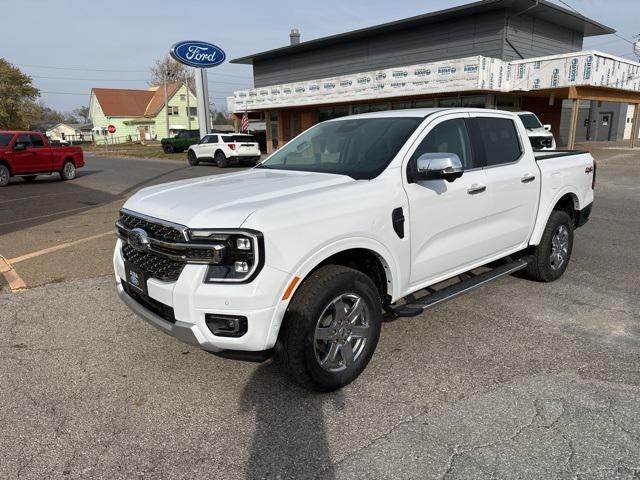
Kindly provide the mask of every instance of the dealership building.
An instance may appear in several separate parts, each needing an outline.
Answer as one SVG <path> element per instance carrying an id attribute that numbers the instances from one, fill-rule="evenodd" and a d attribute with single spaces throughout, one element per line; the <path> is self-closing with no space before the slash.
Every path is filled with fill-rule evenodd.
<path id="1" fill-rule="evenodd" d="M 321 121 L 345 115 L 392 109 L 435 107 L 473 107 L 534 111 L 544 124 L 549 124 L 560 145 L 572 147 L 576 140 L 616 140 L 639 137 L 640 63 L 601 52 L 583 50 L 583 38 L 615 33 L 614 29 L 545 0 L 487 0 L 301 43 L 299 31 L 293 29 L 287 46 L 235 59 L 231 63 L 253 65 L 254 88 L 235 92 L 227 101 L 238 128 L 244 112 L 258 124 L 263 125 L 268 152 L 281 146 L 302 131 Z"/>

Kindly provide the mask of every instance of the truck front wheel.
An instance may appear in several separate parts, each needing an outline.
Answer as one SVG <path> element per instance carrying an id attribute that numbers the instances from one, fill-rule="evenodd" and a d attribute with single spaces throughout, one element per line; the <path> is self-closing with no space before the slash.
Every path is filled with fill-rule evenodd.
<path id="1" fill-rule="evenodd" d="M 163 149 L 164 153 L 169 154 L 170 154 L 174 153 L 175 149 L 173 145 L 168 143 L 163 145 Z"/>
<path id="2" fill-rule="evenodd" d="M 551 214 L 542 236 L 539 245 L 535 247 L 534 255 L 527 268 L 526 272 L 531 279 L 542 282 L 550 282 L 556 280 L 562 276 L 568 265 L 572 251 L 574 230 L 571 218 L 566 212 L 555 210 Z"/>
<path id="3" fill-rule="evenodd" d="M 371 279 L 357 270 L 337 265 L 327 265 L 313 272 L 298 289 L 287 310 L 276 348 L 277 360 L 286 374 L 295 382 L 306 388 L 323 391 L 332 391 L 347 385 L 359 376 L 371 359 L 378 341 L 381 327 L 381 303 L 377 289 Z"/>

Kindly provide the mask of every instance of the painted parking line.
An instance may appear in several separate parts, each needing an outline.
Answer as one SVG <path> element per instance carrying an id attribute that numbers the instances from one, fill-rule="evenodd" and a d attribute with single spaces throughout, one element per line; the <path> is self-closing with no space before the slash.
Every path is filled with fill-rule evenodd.
<path id="1" fill-rule="evenodd" d="M 24 282 L 15 270 L 9 261 L 7 261 L 4 257 L 0 256 L 0 274 L 2 274 L 7 282 L 11 291 L 14 292 L 24 290 L 27 288 Z"/>
<path id="2" fill-rule="evenodd" d="M 91 208 L 88 206 L 85 206 L 77 208 L 59 211 L 54 213 L 37 216 L 12 221 L 3 223 L 0 223 L 0 226 L 5 226 L 14 224 L 19 223 L 23 223 L 38 219 L 56 216 L 81 210 L 85 210 Z"/>
<path id="3" fill-rule="evenodd" d="M 50 253 L 70 247 L 97 239 L 103 237 L 110 235 L 114 235 L 114 231 L 112 229 L 111 231 L 105 232 L 95 235 L 79 239 L 74 241 L 68 242 L 50 247 L 34 252 L 29 253 L 21 256 L 12 258 L 8 262 L 13 265 L 24 261 Z"/>

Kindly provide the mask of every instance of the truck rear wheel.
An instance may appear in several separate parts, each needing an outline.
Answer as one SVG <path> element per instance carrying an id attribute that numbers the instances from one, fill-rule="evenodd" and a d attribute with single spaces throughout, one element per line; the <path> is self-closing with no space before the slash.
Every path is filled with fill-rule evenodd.
<path id="1" fill-rule="evenodd" d="M 551 282 L 561 277 L 567 268 L 572 252 L 574 228 L 571 218 L 566 212 L 555 210 L 551 214 L 542 236 L 540 243 L 535 249 L 533 257 L 526 270 L 527 274 L 531 279 L 542 282 Z"/>
<path id="2" fill-rule="evenodd" d="M 60 172 L 61 179 L 64 181 L 71 180 L 75 178 L 76 176 L 76 169 L 74 164 L 70 161 L 66 161 L 63 166 L 62 170 Z"/>
<path id="3" fill-rule="evenodd" d="M 189 150 L 187 157 L 188 164 L 191 166 L 197 166 L 199 163 L 199 161 L 194 151 L 193 150 Z"/>
<path id="4" fill-rule="evenodd" d="M 371 279 L 357 270 L 337 265 L 327 265 L 317 270 L 299 287 L 287 310 L 276 348 L 276 358 L 285 374 L 301 386 L 315 390 L 330 391 L 343 387 L 357 378 L 370 361 L 378 342 L 381 326 L 381 303 L 377 289 Z"/>
<path id="5" fill-rule="evenodd" d="M 2 164 L 0 164 L 0 187 L 4 187 L 4 186 L 8 185 L 10 178 L 10 173 L 9 168 Z"/>
<path id="6" fill-rule="evenodd" d="M 163 144 L 163 149 L 164 153 L 169 154 L 175 153 L 174 152 L 175 150 L 173 145 L 171 144 L 165 144 L 164 146 Z"/>
<path id="7" fill-rule="evenodd" d="M 226 168 L 228 165 L 228 161 L 225 155 L 221 152 L 217 152 L 214 157 L 214 159 L 216 163 L 219 168 Z"/>

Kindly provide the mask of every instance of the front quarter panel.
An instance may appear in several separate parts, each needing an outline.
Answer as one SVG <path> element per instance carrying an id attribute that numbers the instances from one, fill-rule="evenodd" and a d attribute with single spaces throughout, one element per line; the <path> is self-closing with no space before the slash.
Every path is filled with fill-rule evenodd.
<path id="1" fill-rule="evenodd" d="M 265 240 L 265 264 L 303 279 L 320 263 L 332 255 L 348 249 L 361 248 L 370 250 L 377 254 L 386 268 L 389 282 L 387 290 L 394 300 L 401 296 L 400 292 L 408 280 L 409 264 L 409 240 L 408 231 L 402 240 L 393 229 L 392 212 L 394 208 L 403 207 L 404 215 L 408 216 L 406 196 L 402 188 L 399 169 L 391 168 L 372 181 L 363 180 L 349 182 L 310 193 L 290 196 L 260 208 L 247 218 L 243 226 L 263 232 Z"/>

